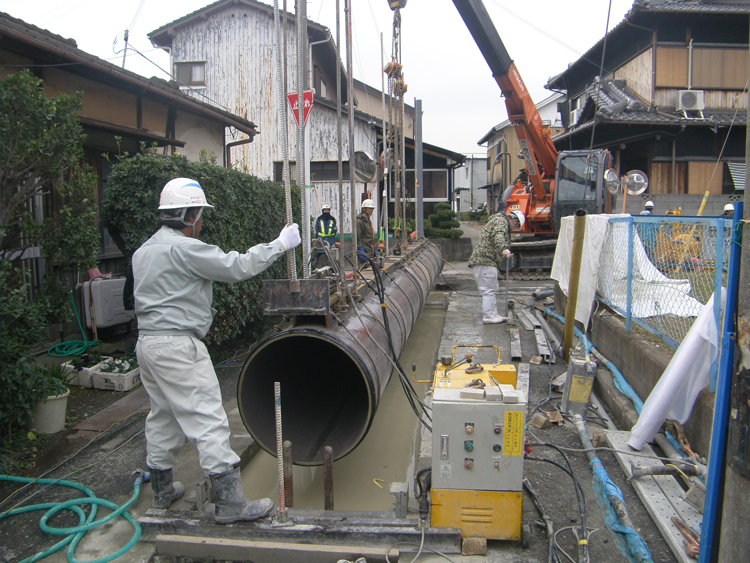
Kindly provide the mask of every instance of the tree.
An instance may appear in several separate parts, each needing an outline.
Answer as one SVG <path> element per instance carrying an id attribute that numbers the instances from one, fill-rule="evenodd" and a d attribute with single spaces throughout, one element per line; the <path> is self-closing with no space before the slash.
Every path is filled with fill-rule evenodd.
<path id="1" fill-rule="evenodd" d="M 18 260 L 28 248 L 40 247 L 46 258 L 56 261 L 56 268 L 61 269 L 93 264 L 98 242 L 95 220 L 94 189 L 97 177 L 79 162 L 83 155 L 82 144 L 85 137 L 77 118 L 81 105 L 81 93 L 47 98 L 44 93 L 43 83 L 26 70 L 10 76 L 0 83 L 0 214 L 0 259 Z"/>
<path id="2" fill-rule="evenodd" d="M 0 329 L 0 426 L 8 436 L 39 398 L 46 397 L 49 386 L 44 379 L 44 370 L 33 361 L 30 350 L 44 335 L 46 324 L 67 320 L 72 314 L 69 306 L 70 288 L 59 282 L 58 273 L 94 266 L 98 243 L 94 191 L 97 179 L 90 169 L 80 163 L 84 134 L 77 118 L 81 105 L 81 94 L 45 97 L 42 82 L 26 70 L 0 81 Z M 45 282 L 31 291 L 27 271 L 22 265 L 31 255 L 43 257 Z"/>
<path id="3" fill-rule="evenodd" d="M 430 227 L 425 226 L 425 236 L 432 238 L 459 238 L 463 235 L 463 231 L 457 228 L 461 225 L 456 219 L 456 213 L 451 210 L 450 204 L 443 202 L 435 204 L 435 213 L 428 216 Z"/>

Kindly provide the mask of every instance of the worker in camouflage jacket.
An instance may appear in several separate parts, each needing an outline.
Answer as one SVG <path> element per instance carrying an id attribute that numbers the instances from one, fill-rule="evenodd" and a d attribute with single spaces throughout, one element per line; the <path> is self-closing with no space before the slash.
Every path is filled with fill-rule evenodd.
<path id="1" fill-rule="evenodd" d="M 483 308 L 483 324 L 495 324 L 505 322 L 507 318 L 499 315 L 497 311 L 496 294 L 499 290 L 498 271 L 501 267 L 503 258 L 510 259 L 510 230 L 519 230 L 525 222 L 525 215 L 519 211 L 512 211 L 507 216 L 499 212 L 491 216 L 482 230 L 477 244 L 473 251 L 469 261 L 469 266 L 472 270 L 478 289 L 482 296 Z"/>

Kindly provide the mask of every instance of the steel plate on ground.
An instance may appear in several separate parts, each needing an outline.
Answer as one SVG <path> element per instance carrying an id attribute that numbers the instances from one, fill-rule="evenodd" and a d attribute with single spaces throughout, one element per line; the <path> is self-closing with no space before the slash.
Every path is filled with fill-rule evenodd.
<path id="1" fill-rule="evenodd" d="M 630 481 L 677 559 L 684 563 L 694 561 L 687 554 L 683 545 L 683 536 L 671 520 L 671 516 L 677 516 L 694 529 L 699 530 L 703 516 L 684 500 L 684 492 L 673 476 L 650 476 L 630 480 Z M 629 479 L 632 477 L 631 465 L 651 466 L 653 465 L 664 466 L 647 443 L 641 452 L 632 452 L 638 456 L 623 453 L 629 450 L 628 442 L 632 433 L 623 431 L 607 431 L 605 435 L 608 443 L 615 450 L 614 454 Z M 640 457 L 645 454 L 650 457 Z"/>

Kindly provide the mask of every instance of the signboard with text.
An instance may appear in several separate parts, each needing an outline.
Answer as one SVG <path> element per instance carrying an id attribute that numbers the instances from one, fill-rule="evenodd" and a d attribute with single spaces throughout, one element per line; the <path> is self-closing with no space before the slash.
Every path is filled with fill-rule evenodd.
<path id="1" fill-rule="evenodd" d="M 303 117 L 304 121 L 303 125 L 306 125 L 310 111 L 313 105 L 313 90 L 305 90 L 303 93 Z M 298 100 L 299 100 L 298 93 L 295 92 L 287 94 L 289 104 L 297 124 L 299 125 Z"/>

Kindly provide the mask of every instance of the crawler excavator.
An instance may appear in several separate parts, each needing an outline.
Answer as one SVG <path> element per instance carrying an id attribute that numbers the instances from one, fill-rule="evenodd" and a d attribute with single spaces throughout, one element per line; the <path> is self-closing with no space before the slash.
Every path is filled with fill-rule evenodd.
<path id="1" fill-rule="evenodd" d="M 519 239 L 512 242 L 513 270 L 525 272 L 551 270 L 557 236 L 562 217 L 573 214 L 577 209 L 583 208 L 589 213 L 609 213 L 615 204 L 614 195 L 620 188 L 618 173 L 612 169 L 612 157 L 607 149 L 558 152 L 552 141 L 549 128 L 545 126 L 515 64 L 511 59 L 481 0 L 452 0 L 488 64 L 505 100 L 509 120 L 513 125 L 521 146 L 526 182 L 519 180 L 505 190 L 502 200 L 505 205 L 505 213 L 520 211 L 527 217 Z"/>

